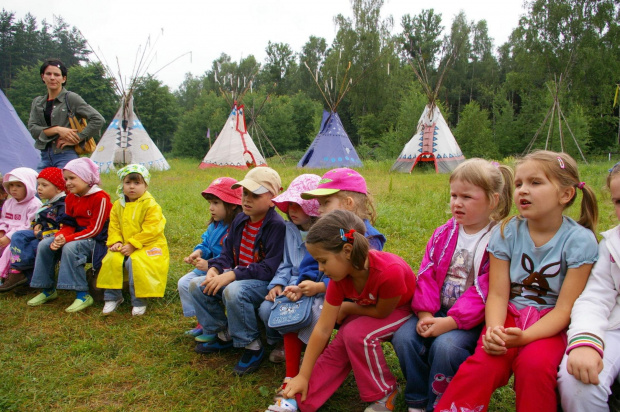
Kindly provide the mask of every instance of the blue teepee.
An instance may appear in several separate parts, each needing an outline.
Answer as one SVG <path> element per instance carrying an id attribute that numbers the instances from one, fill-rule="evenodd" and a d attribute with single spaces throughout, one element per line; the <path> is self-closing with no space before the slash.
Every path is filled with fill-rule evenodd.
<path id="1" fill-rule="evenodd" d="M 34 148 L 34 140 L 25 126 L 18 116 L 14 108 L 0 89 L 0 144 L 2 148 L 0 151 L 0 171 L 3 175 L 18 167 L 29 167 L 35 169 L 40 159 L 40 152 Z"/>
<path id="2" fill-rule="evenodd" d="M 338 114 L 334 111 L 330 112 L 324 111 L 320 129 L 318 134 L 304 155 L 298 163 L 297 167 L 317 168 L 362 167 L 362 163 L 357 153 L 344 129 Z"/>

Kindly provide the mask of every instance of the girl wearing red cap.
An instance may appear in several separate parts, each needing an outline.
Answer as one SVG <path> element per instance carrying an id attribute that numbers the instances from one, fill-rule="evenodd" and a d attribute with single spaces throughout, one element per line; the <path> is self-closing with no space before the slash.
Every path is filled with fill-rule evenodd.
<path id="1" fill-rule="evenodd" d="M 193 301 L 189 292 L 189 286 L 192 279 L 206 275 L 207 266 L 207 260 L 220 255 L 224 240 L 227 236 L 230 224 L 234 218 L 241 210 L 242 189 L 240 187 L 235 189 L 230 188 L 238 181 L 229 177 L 216 178 L 201 194 L 209 203 L 209 211 L 211 215 L 206 231 L 202 235 L 202 242 L 196 245 L 192 253 L 184 258 L 185 262 L 194 266 L 193 270 L 181 277 L 178 282 L 178 289 L 183 311 L 184 317 L 195 317 Z M 202 326 L 198 323 L 195 328 L 184 333 L 195 338 L 197 342 L 203 342 L 212 335 L 203 336 Z"/>
<path id="2" fill-rule="evenodd" d="M 14 233 L 11 239 L 11 248 L 10 267 L 7 279 L 0 287 L 0 292 L 5 292 L 13 289 L 23 284 L 29 283 L 32 276 L 38 244 L 43 239 L 54 235 L 60 229 L 60 225 L 68 218 L 65 212 L 65 181 L 61 169 L 53 167 L 42 169 L 37 178 L 37 192 L 40 198 L 44 200 L 44 204 L 37 211 L 31 224 L 32 229 L 20 230 Z"/>

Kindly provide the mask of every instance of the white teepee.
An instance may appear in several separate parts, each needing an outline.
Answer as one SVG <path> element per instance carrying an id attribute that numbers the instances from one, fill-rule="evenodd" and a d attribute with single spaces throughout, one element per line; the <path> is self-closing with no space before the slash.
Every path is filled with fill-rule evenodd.
<path id="1" fill-rule="evenodd" d="M 416 132 L 410 140 L 404 147 L 398 158 L 392 167 L 391 171 L 410 173 L 418 162 L 434 162 L 436 172 L 441 173 L 450 173 L 460 163 L 465 159 L 456 141 L 438 107 L 429 104 L 425 108 L 423 113 L 419 120 Z"/>
<path id="2" fill-rule="evenodd" d="M 128 164 L 140 164 L 151 170 L 168 170 L 170 167 L 165 158 L 150 137 L 133 110 L 133 89 L 128 96 L 124 94 L 121 100 L 121 105 L 114 118 L 101 138 L 91 158 L 99 167 L 102 174 L 115 170 L 115 164 L 121 167 Z"/>
<path id="3" fill-rule="evenodd" d="M 234 102 L 232 110 L 224 126 L 213 145 L 199 165 L 201 169 L 213 167 L 233 167 L 243 169 L 255 166 L 267 166 L 265 159 L 256 146 L 247 130 L 244 112 L 244 106 Z"/>
<path id="4" fill-rule="evenodd" d="M 436 103 L 439 90 L 447 68 L 456 54 L 457 47 L 452 50 L 452 54 L 447 58 L 434 90 L 430 85 L 429 79 L 421 53 L 414 55 L 418 56 L 416 62 L 411 62 L 412 69 L 423 88 L 428 100 L 427 104 L 419 120 L 416 131 L 413 136 L 405 146 L 390 170 L 409 174 L 418 162 L 433 162 L 437 173 L 451 173 L 457 165 L 465 160 L 456 140 L 449 128 Z"/>

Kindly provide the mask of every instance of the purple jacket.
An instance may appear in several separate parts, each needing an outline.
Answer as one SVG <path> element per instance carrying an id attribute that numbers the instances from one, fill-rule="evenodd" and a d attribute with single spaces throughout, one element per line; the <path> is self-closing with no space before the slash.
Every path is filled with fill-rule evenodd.
<path id="1" fill-rule="evenodd" d="M 245 267 L 239 267 L 239 253 L 243 230 L 246 222 L 250 217 L 241 212 L 236 216 L 230 226 L 229 233 L 225 241 L 220 255 L 208 261 L 209 267 L 216 267 L 220 273 L 230 269 L 234 271 L 237 280 L 259 279 L 270 282 L 282 261 L 286 228 L 283 218 L 271 207 L 265 217 L 256 237 L 253 253 L 255 262 Z"/>
<path id="2" fill-rule="evenodd" d="M 457 244 L 459 227 L 453 217 L 444 224 L 436 229 L 427 244 L 426 251 L 421 263 L 417 279 L 417 286 L 412 301 L 411 307 L 416 314 L 423 311 L 435 314 L 441 307 L 440 293 Z M 484 251 L 480 258 L 475 259 L 474 263 L 481 261 L 475 273 L 474 283 L 466 290 L 450 309 L 447 314 L 455 320 L 459 329 L 470 329 L 481 323 L 484 319 L 486 298 L 488 293 L 489 259 L 486 247 L 491 230 L 481 241 L 479 251 L 482 246 Z"/>

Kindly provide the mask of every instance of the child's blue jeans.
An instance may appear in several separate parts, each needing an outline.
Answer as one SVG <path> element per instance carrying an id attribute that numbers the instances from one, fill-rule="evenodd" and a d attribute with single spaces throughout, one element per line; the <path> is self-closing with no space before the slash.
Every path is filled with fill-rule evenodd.
<path id="1" fill-rule="evenodd" d="M 270 282 L 254 279 L 234 281 L 225 287 L 220 289 L 214 296 L 203 294 L 204 288 L 200 286 L 206 277 L 197 277 L 191 281 L 189 291 L 192 296 L 197 319 L 203 328 L 203 333 L 214 334 L 227 329 L 233 339 L 234 347 L 242 348 L 261 337 L 258 325 L 258 318 L 256 312 L 263 301 L 268 292 L 267 286 Z"/>

